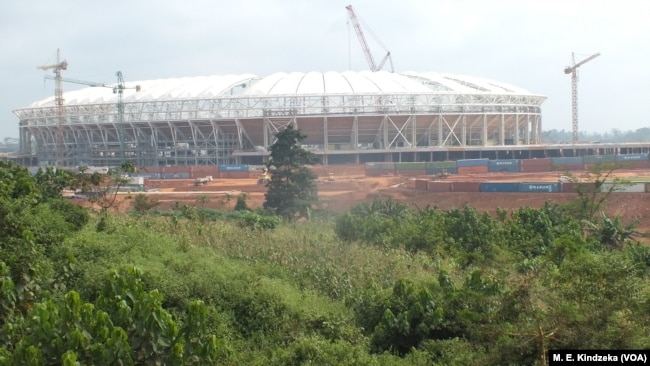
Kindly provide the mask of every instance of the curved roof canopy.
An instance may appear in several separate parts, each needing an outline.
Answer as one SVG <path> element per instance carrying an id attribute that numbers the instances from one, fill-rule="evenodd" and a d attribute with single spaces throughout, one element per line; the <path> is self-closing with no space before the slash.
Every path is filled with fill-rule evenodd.
<path id="1" fill-rule="evenodd" d="M 304 73 L 300 72 L 286 73 L 279 72 L 261 78 L 253 74 L 189 77 L 127 82 L 123 97 L 124 102 L 162 100 L 191 99 L 208 99 L 235 96 L 243 97 L 316 95 L 420 94 L 495 94 L 534 95 L 527 90 L 504 83 L 481 78 L 462 75 L 429 72 L 425 73 L 414 72 L 394 73 L 383 71 L 375 72 L 367 71 L 355 72 L 351 71 L 339 72 L 330 71 L 325 73 L 317 72 Z M 86 87 L 81 89 L 64 93 L 65 105 L 71 105 L 117 103 L 117 96 L 110 87 Z M 30 104 L 30 108 L 47 107 L 55 106 L 54 96 Z M 141 85 L 141 92 L 134 91 L 135 85 Z"/>

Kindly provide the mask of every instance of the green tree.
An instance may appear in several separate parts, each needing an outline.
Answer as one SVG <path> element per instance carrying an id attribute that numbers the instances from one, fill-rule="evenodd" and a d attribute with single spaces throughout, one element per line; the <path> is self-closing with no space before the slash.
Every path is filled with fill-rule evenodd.
<path id="1" fill-rule="evenodd" d="M 304 165 L 317 163 L 318 159 L 316 155 L 303 149 L 299 143 L 307 136 L 299 130 L 290 125 L 276 134 L 277 141 L 270 148 L 270 160 L 267 166 L 272 177 L 267 184 L 268 189 L 265 197 L 264 208 L 269 208 L 277 214 L 286 218 L 295 218 L 296 215 L 307 216 L 311 208 L 318 200 L 318 191 L 316 183 L 316 174 Z"/>
<path id="2" fill-rule="evenodd" d="M 237 198 L 236 203 L 234 209 L 234 211 L 249 211 L 249 209 L 246 202 L 247 197 L 247 193 L 241 193 Z"/>
<path id="3" fill-rule="evenodd" d="M 143 216 L 161 203 L 158 200 L 151 198 L 145 194 L 140 194 L 136 195 L 132 205 L 135 211 L 139 216 Z"/>

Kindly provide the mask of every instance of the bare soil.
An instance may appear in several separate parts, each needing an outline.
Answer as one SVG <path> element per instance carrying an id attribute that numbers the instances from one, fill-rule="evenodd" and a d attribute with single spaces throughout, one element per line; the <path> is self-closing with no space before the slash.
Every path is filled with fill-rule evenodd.
<path id="1" fill-rule="evenodd" d="M 321 166 L 312 168 L 318 175 L 319 196 L 325 209 L 335 212 L 345 212 L 358 203 L 371 201 L 377 198 L 388 198 L 418 207 L 435 206 L 442 210 L 462 207 L 469 205 L 481 211 L 495 213 L 497 208 L 502 208 L 510 211 L 522 207 L 542 207 L 547 201 L 560 204 L 569 202 L 578 196 L 571 193 L 498 193 L 476 192 L 454 192 L 434 193 L 415 189 L 415 179 L 436 180 L 431 176 L 399 176 L 365 177 L 364 165 L 360 165 Z M 147 193 L 159 201 L 161 209 L 170 208 L 177 204 L 190 204 L 208 208 L 231 209 L 239 195 L 246 194 L 248 207 L 255 208 L 262 206 L 265 199 L 266 186 L 257 184 L 257 178 L 250 179 L 218 179 L 206 185 L 195 186 L 193 180 L 152 180 L 147 188 L 160 191 Z M 617 192 L 607 201 L 606 210 L 611 215 L 620 215 L 624 222 L 630 222 L 637 217 L 640 221 L 638 228 L 643 233 L 650 232 L 650 193 L 625 193 Z M 520 181 L 543 182 L 557 182 L 560 172 L 548 172 L 546 173 L 495 173 L 449 176 L 443 180 L 453 182 Z M 616 176 L 634 181 L 635 179 L 650 182 L 650 171 L 631 170 L 616 172 Z M 574 176 L 588 180 L 584 172 L 574 172 Z M 122 210 L 128 208 L 128 201 L 120 205 Z"/>

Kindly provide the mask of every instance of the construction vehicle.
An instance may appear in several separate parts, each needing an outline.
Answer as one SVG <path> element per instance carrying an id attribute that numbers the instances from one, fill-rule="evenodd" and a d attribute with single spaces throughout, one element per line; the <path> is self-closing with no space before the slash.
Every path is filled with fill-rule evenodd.
<path id="1" fill-rule="evenodd" d="M 211 176 L 208 176 L 204 177 L 200 177 L 195 179 L 195 186 L 199 186 L 204 185 L 208 183 L 213 181 L 213 177 Z"/>
<path id="2" fill-rule="evenodd" d="M 347 8 L 349 19 L 356 33 L 367 62 L 369 67 L 372 72 L 381 71 L 386 61 L 390 61 L 391 72 L 394 72 L 391 54 L 384 44 L 380 41 L 370 29 L 366 26 L 369 32 L 374 39 L 386 53 L 385 55 L 379 64 L 376 63 L 364 34 L 357 14 L 351 4 L 345 7 Z"/>
<path id="3" fill-rule="evenodd" d="M 267 184 L 270 180 L 270 175 L 267 168 L 264 168 L 262 173 L 259 177 L 257 183 L 259 185 L 263 185 Z"/>

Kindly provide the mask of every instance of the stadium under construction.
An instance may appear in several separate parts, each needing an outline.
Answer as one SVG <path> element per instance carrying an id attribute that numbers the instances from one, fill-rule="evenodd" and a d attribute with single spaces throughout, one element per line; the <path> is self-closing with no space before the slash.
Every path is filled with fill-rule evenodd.
<path id="1" fill-rule="evenodd" d="M 152 80 L 127 83 L 119 95 L 107 88 L 87 87 L 63 93 L 64 105 L 58 105 L 54 96 L 14 111 L 19 120 L 20 155 L 37 165 L 88 166 L 115 166 L 127 161 L 140 166 L 215 166 L 227 164 L 261 164 L 266 161 L 277 132 L 291 124 L 308 136 L 302 142 L 305 148 L 320 156 L 324 164 L 380 162 L 426 162 L 468 159 L 523 159 L 649 153 L 650 145 L 646 143 L 573 143 L 547 146 L 542 140 L 542 107 L 545 97 L 505 83 L 469 76 L 439 73 L 347 71 L 343 72 L 277 73 L 264 77 L 251 74 Z"/>

